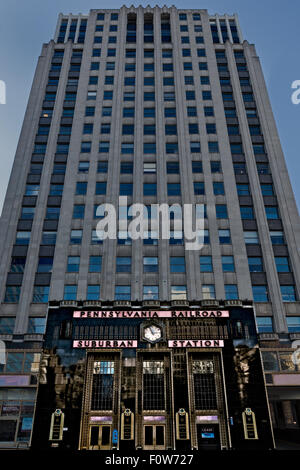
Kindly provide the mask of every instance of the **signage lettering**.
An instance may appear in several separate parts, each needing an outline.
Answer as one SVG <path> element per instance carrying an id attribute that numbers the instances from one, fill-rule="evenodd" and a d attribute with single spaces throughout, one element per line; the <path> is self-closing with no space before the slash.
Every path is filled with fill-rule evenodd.
<path id="1" fill-rule="evenodd" d="M 73 318 L 86 318 L 84 319 L 92 318 L 128 318 L 220 318 L 229 317 L 229 311 L 225 310 L 207 310 L 201 311 L 202 310 L 170 311 L 144 311 L 140 310 L 122 311 L 101 311 L 73 311 Z"/>
<path id="2" fill-rule="evenodd" d="M 222 340 L 169 340 L 168 343 L 168 347 L 175 348 L 182 348 L 180 347 L 189 348 L 201 348 L 220 347 L 224 347 L 224 341 Z"/>
<path id="3" fill-rule="evenodd" d="M 137 346 L 137 341 L 135 340 L 74 340 L 73 343 L 73 348 L 136 348 Z"/>

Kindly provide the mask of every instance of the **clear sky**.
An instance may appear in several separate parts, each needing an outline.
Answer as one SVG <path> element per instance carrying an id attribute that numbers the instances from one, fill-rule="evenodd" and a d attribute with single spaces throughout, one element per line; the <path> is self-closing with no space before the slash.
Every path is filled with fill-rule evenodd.
<path id="1" fill-rule="evenodd" d="M 300 157 L 299 153 L 300 133 L 300 105 L 293 105 L 291 101 L 291 85 L 294 80 L 300 80 L 300 49 L 299 32 L 300 0 L 294 0 L 205 0 L 201 1 L 190 0 L 166 2 L 130 2 L 126 5 L 175 5 L 179 8 L 192 8 L 207 9 L 211 14 L 218 13 L 238 14 L 244 38 L 255 45 L 261 60 L 269 92 L 298 206 L 300 206 L 300 185 L 298 180 L 300 173 Z M 0 21 L 0 80 L 6 81 L 7 91 L 7 105 L 0 104 L 0 211 L 2 206 L 33 77 L 38 57 L 43 43 L 47 42 L 54 36 L 58 13 L 86 13 L 93 8 L 118 8 L 125 4 L 114 0 L 110 0 L 110 3 L 91 0 L 1 0 Z"/>

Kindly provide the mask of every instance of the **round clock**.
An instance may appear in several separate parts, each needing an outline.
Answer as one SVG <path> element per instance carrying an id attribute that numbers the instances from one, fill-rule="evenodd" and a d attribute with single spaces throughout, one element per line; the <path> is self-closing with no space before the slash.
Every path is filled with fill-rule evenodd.
<path id="1" fill-rule="evenodd" d="M 148 341 L 154 343 L 158 341 L 162 338 L 162 331 L 161 327 L 155 324 L 150 324 L 146 326 L 145 326 L 143 330 L 143 337 Z"/>

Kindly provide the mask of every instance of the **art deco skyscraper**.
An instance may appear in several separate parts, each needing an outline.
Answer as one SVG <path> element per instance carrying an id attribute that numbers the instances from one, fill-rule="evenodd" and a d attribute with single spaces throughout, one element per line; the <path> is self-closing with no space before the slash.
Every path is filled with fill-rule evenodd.
<path id="1" fill-rule="evenodd" d="M 174 7 L 123 7 L 119 10 L 91 10 L 88 15 L 60 15 L 53 40 L 43 46 L 34 78 L 1 218 L 0 313 L 0 337 L 7 349 L 6 364 L 0 366 L 0 447 L 29 446 L 41 349 L 46 325 L 48 308 L 84 310 L 135 309 L 223 310 L 250 308 L 254 305 L 275 434 L 279 436 L 282 430 L 293 439 L 300 430 L 300 375 L 293 354 L 293 341 L 300 339 L 300 278 L 299 245 L 300 222 L 256 47 L 243 38 L 236 15 L 209 15 L 206 10 L 178 10 Z M 119 196 L 127 196 L 129 204 L 202 204 L 206 205 L 204 247 L 198 251 L 185 250 L 183 238 L 133 240 L 120 232 L 116 240 L 102 240 L 96 234 L 97 207 L 106 201 L 118 207 Z M 141 326 L 136 323 L 131 333 L 101 333 L 99 339 L 134 339 Z M 161 429 L 148 440 L 162 449 L 167 445 Z M 220 429 L 220 446 L 230 447 L 225 423 Z M 201 446 L 195 430 L 190 430 L 194 447 Z M 88 335 L 77 330 L 77 340 L 97 338 Z M 144 361 L 144 372 L 152 369 Z M 141 436 L 138 445 L 146 446 Z"/>

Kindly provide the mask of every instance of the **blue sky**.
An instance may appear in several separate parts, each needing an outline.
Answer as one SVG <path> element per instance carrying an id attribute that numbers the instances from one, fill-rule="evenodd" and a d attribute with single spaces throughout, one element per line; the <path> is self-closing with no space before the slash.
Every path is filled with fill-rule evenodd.
<path id="1" fill-rule="evenodd" d="M 261 60 L 279 132 L 298 206 L 300 205 L 300 185 L 297 180 L 300 170 L 299 144 L 300 140 L 300 105 L 293 105 L 291 101 L 291 85 L 294 80 L 300 80 L 300 53 L 299 30 L 300 4 L 299 0 L 290 0 L 286 2 L 279 0 L 230 0 L 176 1 L 167 2 L 131 2 L 127 5 L 175 5 L 179 8 L 196 8 L 207 9 L 211 14 L 218 13 L 238 14 L 241 27 L 245 39 L 256 45 L 257 52 Z M 92 8 L 109 7 L 106 3 L 93 0 L 3 0 L 1 5 L 0 24 L 0 80 L 6 81 L 7 91 L 7 105 L 0 104 L 0 211 L 3 202 L 17 144 L 37 60 L 41 50 L 42 43 L 49 41 L 53 36 L 59 12 L 68 13 L 86 13 Z M 124 4 L 114 0 L 110 0 L 109 8 L 118 8 Z"/>

